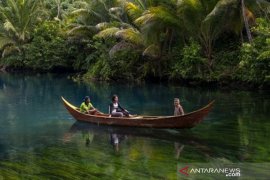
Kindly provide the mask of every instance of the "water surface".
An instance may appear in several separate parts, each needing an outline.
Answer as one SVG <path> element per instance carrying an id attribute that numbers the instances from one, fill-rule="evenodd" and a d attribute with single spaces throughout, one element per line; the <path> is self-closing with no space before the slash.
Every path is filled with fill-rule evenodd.
<path id="1" fill-rule="evenodd" d="M 270 147 L 269 143 L 270 135 L 270 94 L 266 91 L 257 92 L 239 91 L 225 91 L 203 88 L 189 88 L 178 85 L 156 84 L 135 85 L 98 83 L 75 83 L 64 75 L 57 75 L 49 74 L 36 76 L 17 74 L 13 75 L 0 73 L 0 179 L 148 179 L 180 179 L 185 178 L 178 171 L 181 164 L 194 163 L 246 163 L 261 164 L 270 162 Z M 60 97 L 63 96 L 78 107 L 86 94 L 90 96 L 94 105 L 103 112 L 107 112 L 110 98 L 113 94 L 118 94 L 122 105 L 134 114 L 157 115 L 173 115 L 173 97 L 179 97 L 186 113 L 195 110 L 212 100 L 216 100 L 215 107 L 203 123 L 192 129 L 188 130 L 160 129 L 128 128 L 119 127 L 99 126 L 82 123 L 76 123 L 63 107 Z M 261 178 L 269 177 L 268 173 L 264 173 Z"/>

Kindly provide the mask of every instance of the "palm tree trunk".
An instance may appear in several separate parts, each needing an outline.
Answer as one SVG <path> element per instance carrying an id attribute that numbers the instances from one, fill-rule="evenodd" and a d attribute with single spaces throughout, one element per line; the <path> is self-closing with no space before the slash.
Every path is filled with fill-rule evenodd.
<path id="1" fill-rule="evenodd" d="M 61 0 L 57 0 L 57 17 L 55 18 L 60 19 L 61 17 Z"/>
<path id="2" fill-rule="evenodd" d="M 245 12 L 245 5 L 244 0 L 241 0 L 241 6 L 242 14 L 243 18 L 246 31 L 249 42 L 251 43 L 252 41 L 251 31 L 250 30 L 249 25 Z"/>
<path id="3" fill-rule="evenodd" d="M 203 43 L 204 53 L 207 59 L 207 65 L 209 72 L 212 72 L 213 59 L 212 56 L 212 40 L 209 38 L 202 38 L 201 41 Z"/>
<path id="4" fill-rule="evenodd" d="M 243 34 L 242 30 L 240 33 L 241 43 L 244 43 Z"/>
<path id="5" fill-rule="evenodd" d="M 208 62 L 207 66 L 208 64 L 208 68 L 209 72 L 210 72 L 214 71 L 212 69 L 213 62 L 212 55 L 212 49 L 211 45 L 208 45 L 208 47 L 206 47 L 206 55 Z"/>
<path id="6" fill-rule="evenodd" d="M 165 33 L 165 40 L 163 42 L 161 46 L 162 47 L 161 51 L 163 51 L 160 53 L 164 54 L 162 53 L 167 53 L 165 52 L 169 49 L 167 49 L 169 41 L 169 39 L 170 29 L 168 28 L 166 28 Z"/>
<path id="7" fill-rule="evenodd" d="M 173 39 L 174 31 L 172 29 L 170 33 L 169 47 L 169 53 L 171 53 L 171 48 Z"/>

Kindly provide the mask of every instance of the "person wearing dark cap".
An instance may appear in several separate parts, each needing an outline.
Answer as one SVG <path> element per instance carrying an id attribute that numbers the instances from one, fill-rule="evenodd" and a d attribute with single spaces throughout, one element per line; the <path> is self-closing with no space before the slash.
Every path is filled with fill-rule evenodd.
<path id="1" fill-rule="evenodd" d="M 96 114 L 97 112 L 97 111 L 94 107 L 90 101 L 90 97 L 88 96 L 86 96 L 80 107 L 80 112 L 82 112 L 88 114 Z"/>

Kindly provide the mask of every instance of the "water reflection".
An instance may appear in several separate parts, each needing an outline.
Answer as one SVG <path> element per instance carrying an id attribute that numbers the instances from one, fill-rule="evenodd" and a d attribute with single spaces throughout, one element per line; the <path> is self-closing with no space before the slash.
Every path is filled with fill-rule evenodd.
<path id="1" fill-rule="evenodd" d="M 178 159 L 179 159 L 180 155 L 183 150 L 185 146 L 185 145 L 182 144 L 178 142 L 176 142 L 174 143 L 175 151 L 175 158 Z"/>
<path id="2" fill-rule="evenodd" d="M 0 78 L 0 88 L 1 90 L 4 89 L 4 83 Z"/>
<path id="3" fill-rule="evenodd" d="M 118 134 L 114 133 L 110 133 L 110 140 L 111 144 L 116 152 L 120 151 L 119 150 L 119 147 L 121 142 L 128 138 L 128 136 L 126 135 Z"/>
<path id="4" fill-rule="evenodd" d="M 108 137 L 108 146 L 111 145 L 116 152 L 121 151 L 121 143 L 130 138 L 134 138 L 139 137 L 154 139 L 161 141 L 166 141 L 171 142 L 171 146 L 174 147 L 174 155 L 175 159 L 179 159 L 184 150 L 185 145 L 193 146 L 195 148 L 202 154 L 206 157 L 210 157 L 211 153 L 211 149 L 207 145 L 207 141 L 203 140 L 196 136 L 194 136 L 192 132 L 188 130 L 171 130 L 167 129 L 139 128 L 128 127 L 112 126 L 99 126 L 95 124 L 80 122 L 75 122 L 65 134 L 63 138 L 64 142 L 68 142 L 72 141 L 72 137 L 78 133 L 82 134 L 82 138 L 86 146 L 89 146 L 94 140 L 95 135 L 102 134 Z M 96 141 L 100 141 L 97 138 Z"/>

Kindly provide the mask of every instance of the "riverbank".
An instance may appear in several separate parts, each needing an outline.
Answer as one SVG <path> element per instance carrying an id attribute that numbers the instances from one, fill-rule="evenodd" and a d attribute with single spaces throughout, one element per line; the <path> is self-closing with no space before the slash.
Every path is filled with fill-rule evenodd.
<path id="1" fill-rule="evenodd" d="M 248 82 L 237 80 L 230 79 L 226 78 L 217 80 L 201 79 L 170 79 L 167 77 L 157 78 L 155 77 L 136 80 L 116 79 L 104 80 L 96 78 L 92 78 L 88 76 L 85 76 L 85 73 L 76 71 L 71 69 L 64 69 L 60 68 L 49 72 L 29 69 L 13 68 L 8 68 L 4 71 L 0 71 L 0 73 L 18 74 L 27 75 L 34 75 L 51 74 L 59 76 L 64 75 L 69 79 L 71 79 L 75 82 L 81 82 L 85 83 L 94 82 L 105 82 L 109 84 L 119 83 L 122 84 L 137 84 L 137 85 L 141 84 L 154 83 L 154 84 L 161 83 L 172 85 L 179 85 L 187 87 L 194 87 L 201 88 L 205 89 L 205 88 L 225 90 L 246 90 L 250 91 L 265 90 L 270 90 L 270 82 L 266 83 L 260 83 Z"/>
<path id="2" fill-rule="evenodd" d="M 197 87 L 205 89 L 206 88 L 214 89 L 227 90 L 246 90 L 250 91 L 265 90 L 270 90 L 270 82 L 263 83 L 247 82 L 239 80 L 226 78 L 221 79 L 217 80 L 201 79 L 190 79 L 192 78 L 184 79 L 185 78 L 177 79 L 171 79 L 167 77 L 160 77 L 162 78 L 154 77 L 150 77 L 143 79 L 138 80 L 116 79 L 105 80 L 103 79 L 89 77 L 82 73 L 77 73 L 70 75 L 70 77 L 73 81 L 78 82 L 82 82 L 86 83 L 93 82 L 106 82 L 110 84 L 118 83 L 123 84 L 134 84 L 161 83 L 173 85 L 179 85 L 189 87 Z"/>

